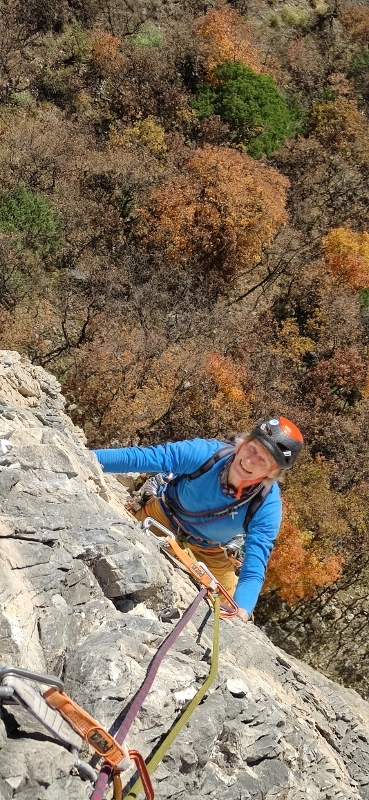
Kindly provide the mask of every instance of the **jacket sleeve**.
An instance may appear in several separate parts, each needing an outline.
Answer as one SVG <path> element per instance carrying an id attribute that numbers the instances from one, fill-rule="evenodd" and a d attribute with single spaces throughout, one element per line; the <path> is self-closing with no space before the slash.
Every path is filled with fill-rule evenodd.
<path id="1" fill-rule="evenodd" d="M 282 507 L 279 487 L 275 482 L 270 493 L 255 514 L 249 525 L 246 539 L 245 556 L 242 566 L 234 598 L 237 604 L 251 615 L 260 593 L 264 580 L 267 563 L 281 524 L 282 512 Z"/>
<path id="2" fill-rule="evenodd" d="M 153 447 L 135 447 L 97 450 L 93 451 L 106 473 L 145 472 L 154 474 L 160 472 L 172 472 L 176 474 L 187 474 L 196 470 L 215 452 L 223 445 L 216 440 L 194 439 L 160 445 Z"/>

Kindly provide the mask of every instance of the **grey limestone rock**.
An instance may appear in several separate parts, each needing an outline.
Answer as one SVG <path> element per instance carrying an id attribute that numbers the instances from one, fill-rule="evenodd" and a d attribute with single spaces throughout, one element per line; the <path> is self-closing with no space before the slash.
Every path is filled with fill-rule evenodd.
<path id="1" fill-rule="evenodd" d="M 57 380 L 16 353 L 0 351 L 0 438 L 10 443 L 0 448 L 0 646 L 2 663 L 62 677 L 67 693 L 107 728 L 123 718 L 157 650 L 198 591 L 188 576 L 166 559 L 125 510 L 126 489 L 112 476 L 104 476 L 95 457 L 85 447 L 83 433 L 70 423 Z M 237 621 L 221 621 L 221 652 L 217 678 L 157 768 L 153 780 L 157 799 L 265 800 L 369 800 L 369 705 L 356 693 L 338 685 L 275 646 L 260 629 Z M 81 800 L 90 796 L 93 785 L 78 774 L 73 755 L 20 706 L 5 704 L 0 707 L 0 800 L 60 800 L 65 797 Z M 213 621 L 207 602 L 203 602 L 160 666 L 152 688 L 130 730 L 127 743 L 148 758 L 202 684 L 209 671 Z M 83 759 L 97 761 L 86 744 Z"/>

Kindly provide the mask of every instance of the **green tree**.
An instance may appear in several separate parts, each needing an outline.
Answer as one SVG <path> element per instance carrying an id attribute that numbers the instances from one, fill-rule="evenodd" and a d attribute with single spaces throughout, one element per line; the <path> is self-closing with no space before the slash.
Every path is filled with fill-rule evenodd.
<path id="1" fill-rule="evenodd" d="M 26 245 L 41 255 L 45 255 L 56 252 L 60 243 L 58 215 L 51 202 L 43 195 L 31 191 L 23 187 L 17 187 L 0 196 L 0 230 L 10 233 L 21 233 L 26 235 Z"/>
<path id="2" fill-rule="evenodd" d="M 198 94 L 192 104 L 200 119 L 216 114 L 220 116 L 223 121 L 228 123 L 240 142 L 244 143 L 249 154 L 255 158 L 260 158 L 264 155 L 270 156 L 273 152 L 282 146 L 286 138 L 293 135 L 302 120 L 302 111 L 296 102 L 289 104 L 277 88 L 271 75 L 257 74 L 250 68 L 239 62 L 226 62 L 217 68 L 214 74 L 216 83 L 212 84 L 207 83 L 199 85 Z"/>

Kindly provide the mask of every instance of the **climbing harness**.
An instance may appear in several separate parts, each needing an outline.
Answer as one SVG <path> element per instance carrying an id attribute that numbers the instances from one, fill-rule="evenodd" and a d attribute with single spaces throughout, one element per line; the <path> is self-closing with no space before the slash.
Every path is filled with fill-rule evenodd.
<path id="1" fill-rule="evenodd" d="M 142 524 L 145 531 L 149 536 L 153 538 L 162 549 L 170 551 L 185 567 L 194 579 L 209 590 L 209 596 L 211 600 L 212 593 L 218 593 L 223 600 L 220 615 L 223 619 L 238 615 L 238 607 L 232 597 L 216 579 L 211 572 L 203 562 L 196 561 L 177 541 L 176 536 L 166 527 L 151 517 L 146 517 Z M 161 530 L 164 535 L 160 537 L 151 530 L 152 527 Z"/>

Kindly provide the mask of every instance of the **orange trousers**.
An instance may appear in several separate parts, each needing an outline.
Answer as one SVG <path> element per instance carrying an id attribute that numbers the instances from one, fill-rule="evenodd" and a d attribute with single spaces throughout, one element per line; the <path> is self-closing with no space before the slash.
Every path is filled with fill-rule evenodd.
<path id="1" fill-rule="evenodd" d="M 219 583 L 223 586 L 230 595 L 233 596 L 237 582 L 237 577 L 235 573 L 234 567 L 222 548 L 220 546 L 210 547 L 201 547 L 200 545 L 190 544 L 190 548 L 195 558 L 206 565 Z M 152 497 L 141 509 L 133 514 L 139 521 L 143 521 L 148 515 L 169 529 L 174 533 L 176 533 L 162 509 L 159 501 L 156 497 Z M 158 528 L 157 534 L 163 535 Z"/>

